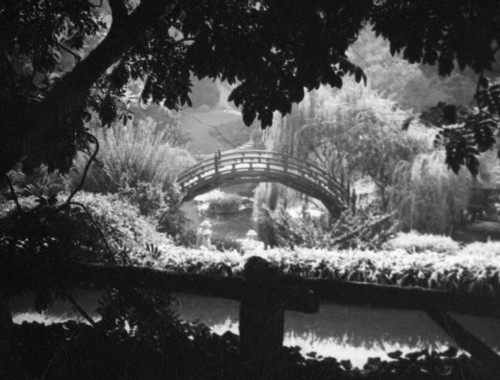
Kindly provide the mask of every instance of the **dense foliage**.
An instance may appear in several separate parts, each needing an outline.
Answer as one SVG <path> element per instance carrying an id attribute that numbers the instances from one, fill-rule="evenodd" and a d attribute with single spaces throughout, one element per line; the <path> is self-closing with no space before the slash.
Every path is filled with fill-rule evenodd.
<path id="1" fill-rule="evenodd" d="M 18 376 L 46 371 L 56 377 L 95 378 L 111 371 L 119 376 L 137 376 L 155 378 L 162 373 L 179 377 L 220 378 L 222 372 L 230 378 L 238 378 L 237 338 L 229 334 L 219 337 L 210 333 L 206 328 L 179 322 L 161 311 L 166 299 L 153 295 L 139 295 L 133 291 L 124 295 L 116 294 L 110 307 L 104 311 L 102 322 L 95 328 L 70 323 L 46 328 L 35 324 L 16 327 L 8 373 Z M 396 239 L 392 244 L 394 249 L 378 251 L 330 251 L 313 249 L 271 250 L 258 254 L 279 265 L 281 272 L 310 277 L 327 278 L 407 286 L 417 286 L 478 294 L 500 295 L 498 243 L 474 244 L 456 251 L 443 248 L 442 238 L 416 236 L 412 247 L 400 247 Z M 230 276 L 240 274 L 247 260 L 237 252 L 212 252 L 175 247 L 169 241 L 162 242 L 147 220 L 139 216 L 138 210 L 117 197 L 82 193 L 74 200 L 85 204 L 97 223 L 103 227 L 110 247 L 118 254 L 111 261 L 182 271 Z M 27 261 L 39 265 L 68 259 L 101 262 L 109 259 L 102 241 L 95 247 L 97 231 L 81 210 L 75 209 L 51 214 L 51 205 L 32 209 L 36 197 L 20 200 L 25 213 L 22 220 L 14 218 L 9 221 L 21 223 L 13 227 L 19 239 L 14 253 L 10 241 L 2 239 L 0 249 L 11 254 L 28 254 Z M 390 378 L 410 371 L 416 379 L 453 378 L 458 368 L 462 371 L 482 371 L 475 363 L 451 350 L 445 354 L 423 351 L 403 356 L 397 352 L 389 355 L 396 360 L 390 363 L 371 358 L 363 371 L 352 369 L 349 362 L 339 362 L 332 358 L 304 358 L 294 348 L 286 350 L 284 366 L 299 379 L 318 375 L 328 379 L 326 373 L 337 378 Z M 135 243 L 128 248 L 113 243 Z M 88 254 L 102 252 L 103 257 L 92 257 Z M 49 300 L 38 299 L 39 307 Z M 68 248 L 77 253 L 67 257 Z M 14 205 L 7 212 L 12 218 Z M 123 365 L 123 357 L 128 357 L 127 365 Z M 155 307 L 147 306 L 152 299 Z M 23 241 L 23 234 L 30 237 Z M 154 316 L 160 311 L 161 317 Z"/>
<path id="2" fill-rule="evenodd" d="M 414 239 L 411 250 L 408 246 L 396 249 L 368 250 L 337 250 L 339 251 L 302 248 L 291 251 L 287 249 L 272 249 L 253 253 L 277 265 L 282 273 L 317 278 L 367 282 L 407 287 L 412 286 L 478 294 L 500 295 L 500 243 L 475 243 L 451 253 L 443 252 L 442 237 L 430 237 Z M 208 273 L 226 276 L 241 274 L 247 258 L 235 252 L 203 252 L 179 249 L 180 250 L 170 250 L 159 258 L 154 265 L 174 271 L 201 273 Z M 440 252 L 426 250 L 422 247 L 432 247 L 434 239 Z"/>
<path id="3" fill-rule="evenodd" d="M 288 2 L 260 1 L 240 2 L 184 0 L 173 4 L 162 0 L 91 2 L 83 0 L 71 2 L 52 0 L 44 2 L 6 0 L 0 5 L 0 22 L 3 26 L 0 37 L 2 83 L 0 118 L 3 138 L 0 153 L 0 174 L 6 173 L 24 156 L 24 168 L 31 170 L 43 162 L 51 169 L 69 170 L 76 151 L 87 149 L 92 142 L 85 125 L 93 110 L 98 114 L 103 125 L 109 125 L 115 118 L 128 116 L 121 99 L 128 83 L 139 80 L 142 84 L 141 99 L 174 108 L 190 103 L 191 74 L 199 78 L 221 78 L 237 85 L 229 97 L 237 106 L 242 106 L 243 121 L 248 125 L 257 117 L 264 127 L 271 125 L 273 112 L 290 113 L 292 104 L 303 100 L 304 92 L 325 83 L 340 89 L 345 75 L 353 75 L 358 82 L 367 78 L 361 69 L 348 59 L 346 51 L 366 23 L 371 23 L 376 34 L 389 39 L 392 53 L 400 52 L 410 63 L 421 62 L 437 66 L 441 75 L 449 74 L 457 63 L 460 68 L 468 66 L 478 73 L 495 68 L 498 46 L 498 5 L 496 1 L 452 2 L 405 2 L 399 6 L 390 1 L 335 2 L 323 1 L 306 2 L 299 0 Z M 474 171 L 474 152 L 453 141 L 448 144 L 452 166 L 464 164 Z M 483 131 L 484 110 L 495 117 L 496 107 L 483 106 L 484 97 L 478 96 L 482 111 L 474 117 L 474 130 Z M 496 105 L 496 87 L 482 87 L 491 96 L 489 104 Z M 482 150 L 484 138 L 471 141 Z"/>
<path id="4" fill-rule="evenodd" d="M 242 204 L 242 198 L 238 194 L 234 194 L 221 192 L 216 192 L 213 196 L 208 199 L 208 205 L 207 212 L 217 214 L 225 214 L 238 212 Z"/>
<path id="5" fill-rule="evenodd" d="M 2 218 L 2 230 L 17 232 L 4 235 L 1 241 L 1 252 L 23 255 L 29 260 L 43 260 L 46 264 L 55 259 L 69 259 L 96 262 L 112 260 L 144 266 L 152 266 L 169 270 L 224 275 L 235 275 L 241 273 L 247 258 L 236 251 L 203 251 L 176 246 L 153 227 L 152 221 L 140 216 L 137 209 L 112 196 L 82 194 L 75 199 L 85 204 L 92 218 L 76 205 L 64 212 L 54 213 L 49 205 L 32 208 L 36 203 L 34 198 L 21 202 L 27 212 L 20 216 L 10 207 L 10 218 Z M 500 294 L 500 243 L 474 243 L 455 250 L 456 245 L 440 236 L 411 234 L 400 235 L 386 243 L 382 250 L 341 250 L 306 248 L 297 248 L 292 251 L 288 248 L 253 252 L 278 265 L 282 272 L 304 276 L 376 283 L 404 286 L 415 286 L 481 294 Z M 102 229 L 104 236 L 100 235 L 97 228 Z M 54 256 L 59 251 L 64 257 Z"/>
<path id="6" fill-rule="evenodd" d="M 419 62 L 411 63 L 400 54 L 391 55 L 390 41 L 377 36 L 369 25 L 361 31 L 357 41 L 348 49 L 348 57 L 356 64 L 362 67 L 368 78 L 368 86 L 375 91 L 382 97 L 397 102 L 400 109 L 418 113 L 423 112 L 441 102 L 463 106 L 468 106 L 473 98 L 477 83 L 477 75 L 471 69 L 459 70 L 453 70 L 447 77 L 439 76 L 437 70 L 433 66 Z"/>
<path id="7" fill-rule="evenodd" d="M 432 251 L 438 253 L 454 254 L 456 252 L 460 250 L 459 243 L 446 236 L 426 234 L 420 234 L 414 231 L 407 233 L 400 233 L 385 243 L 383 248 L 393 250 L 398 249 L 402 249 L 409 253 L 416 253 L 428 251 Z M 500 248 L 500 244 L 496 243 L 499 246 Z"/>
<path id="8" fill-rule="evenodd" d="M 358 210 L 354 213 L 346 211 L 336 219 L 323 217 L 314 217 L 308 214 L 306 210 L 302 210 L 301 214 L 293 218 L 287 210 L 280 209 L 269 214 L 273 229 L 279 240 L 281 246 L 286 246 L 338 250 L 349 249 L 377 249 L 396 232 L 396 223 L 391 215 L 383 215 L 369 211 Z"/>
<path id="9" fill-rule="evenodd" d="M 129 262 L 134 259 L 142 263 L 142 259 L 153 255 L 147 251 L 147 245 L 151 244 L 165 250 L 174 243 L 163 234 L 157 232 L 153 220 L 140 214 L 138 208 L 116 195 L 103 195 L 87 193 L 80 193 L 74 199 L 74 203 L 67 208 L 59 209 L 63 202 L 50 205 L 44 202 L 44 198 L 29 197 L 20 199 L 21 214 L 12 202 L 1 205 L 0 212 L 0 228 L 2 232 L 0 239 L 0 251 L 12 255 L 18 254 L 30 260 L 35 258 L 49 263 L 59 249 L 62 256 L 57 259 L 90 262 Z M 61 201 L 66 199 L 62 194 Z M 11 250 L 14 245 L 17 250 Z"/>
<path id="10" fill-rule="evenodd" d="M 393 174 L 393 185 L 390 190 L 390 206 L 396 213 L 399 224 L 402 230 L 407 231 L 413 229 L 423 233 L 450 234 L 465 223 L 464 215 L 468 207 L 474 185 L 478 186 L 469 173 L 463 172 L 456 174 L 449 170 L 444 163 L 444 152 L 438 151 L 417 156 L 413 162 L 400 162 Z"/>
<path id="11" fill-rule="evenodd" d="M 172 192 L 173 183 L 178 174 L 195 163 L 194 158 L 182 147 L 171 144 L 172 135 L 166 129 L 157 130 L 157 124 L 153 122 L 148 122 L 147 117 L 144 122 L 137 125 L 129 125 L 125 126 L 117 124 L 106 130 L 97 128 L 92 130 L 99 143 L 100 147 L 97 159 L 101 165 L 93 164 L 84 184 L 84 190 L 101 193 L 115 193 L 126 188 L 137 187 L 140 182 L 159 186 L 161 191 Z M 76 163 L 76 170 L 78 174 L 75 179 L 80 179 L 87 162 L 87 157 L 80 156 Z"/>
<path id="12" fill-rule="evenodd" d="M 380 201 L 380 206 L 383 211 L 387 210 L 389 197 L 388 192 L 390 186 L 394 183 L 392 174 L 397 164 L 402 161 L 411 162 L 416 154 L 430 150 L 433 133 L 424 127 L 415 126 L 408 133 L 402 133 L 400 125 L 409 114 L 398 107 L 396 102 L 383 98 L 375 91 L 357 86 L 347 81 L 342 91 L 323 88 L 310 94 L 306 102 L 302 103 L 299 109 L 305 120 L 301 123 L 287 122 L 284 128 L 294 133 L 293 142 L 295 155 L 315 162 L 337 178 L 343 178 L 352 183 L 358 178 L 366 176 L 376 185 Z"/>
<path id="13" fill-rule="evenodd" d="M 302 100 L 305 85 L 310 90 L 321 82 L 341 87 L 343 74 L 355 74 L 359 81 L 363 76 L 362 70 L 349 62 L 343 53 L 354 39 L 368 8 L 345 4 L 340 7 L 331 3 L 321 14 L 317 8 L 299 2 L 288 4 L 232 1 L 229 7 L 226 2 L 184 1 L 171 5 L 160 0 L 133 2 L 113 0 L 96 5 L 86 1 L 67 3 L 54 0 L 42 5 L 6 1 L 0 7 L 0 22 L 8 27 L 2 29 L 0 46 L 3 59 L 1 65 L 5 89 L 2 93 L 2 134 L 8 138 L 2 146 L 2 174 L 9 170 L 22 156 L 27 155 L 24 168 L 31 169 L 43 161 L 50 168 L 68 170 L 75 152 L 90 145 L 84 124 L 94 109 L 104 125 L 108 125 L 117 117 L 126 116 L 120 101 L 126 85 L 132 80 L 142 80 L 141 99 L 161 103 L 172 109 L 190 103 L 191 73 L 200 78 L 206 77 L 240 83 L 230 96 L 237 106 L 242 104 L 245 123 L 249 124 L 258 116 L 264 126 L 270 125 L 273 111 L 288 112 L 292 103 Z M 310 62 L 311 55 L 319 58 L 318 62 Z M 315 38 L 322 32 L 323 40 Z"/>
<path id="14" fill-rule="evenodd" d="M 101 379 L 111 375 L 115 378 L 165 379 L 241 379 L 237 348 L 238 338 L 229 332 L 220 337 L 201 326 L 177 322 L 173 325 L 160 320 L 139 326 L 130 333 L 109 328 L 94 329 L 88 326 L 70 322 L 45 326 L 34 323 L 17 326 L 14 331 L 16 342 L 7 371 L 10 375 L 6 379 L 34 378 L 44 376 L 56 379 Z M 464 354 L 460 354 L 453 348 L 440 352 L 424 350 L 402 355 L 399 351 L 388 354 L 392 359 L 388 361 L 377 358 L 370 358 L 363 369 L 353 367 L 349 360 L 338 361 L 330 357 L 302 356 L 298 347 L 286 348 L 277 379 L 337 379 L 394 380 L 403 378 L 417 380 L 458 379 L 492 380 L 479 365 Z M 153 332 L 159 332 L 163 339 L 155 339 Z"/>
<path id="15" fill-rule="evenodd" d="M 4 269 L 15 259 L 25 259 L 25 270 L 34 272 L 44 267 L 58 268 L 69 260 L 157 266 L 169 269 L 230 275 L 240 273 L 244 260 L 238 253 L 202 252 L 172 246 L 170 241 L 157 233 L 154 223 L 163 222 L 176 201 L 171 180 L 190 159 L 180 147 L 186 142 L 175 123 L 158 123 L 165 111 L 158 104 L 173 110 L 190 104 L 191 77 L 226 80 L 235 86 L 228 99 L 241 109 L 245 125 L 259 119 L 263 128 L 271 125 L 275 110 L 284 115 L 310 91 L 324 84 L 341 89 L 346 76 L 353 75 L 355 82 L 367 81 L 365 74 L 346 52 L 366 23 L 371 23 L 376 34 L 389 38 L 391 53 L 399 53 L 411 63 L 437 64 L 440 75 L 450 74 L 455 66 L 468 67 L 480 75 L 476 93 L 477 109 L 469 109 L 464 119 L 457 119 L 454 106 L 442 108 L 448 111 L 439 126 L 448 164 L 457 173 L 463 164 L 474 174 L 478 174 L 478 155 L 494 146 L 500 113 L 500 86 L 487 78 L 498 61 L 500 16 L 498 1 L 401 2 L 364 0 L 359 2 L 306 1 L 150 0 L 69 1 L 57 0 L 5 0 L 0 3 L 0 172 L 1 178 L 22 161 L 23 171 L 30 173 L 43 164 L 36 182 L 20 178 L 14 189 L 37 196 L 36 200 L 23 200 L 17 213 L 10 211 L 1 220 L 0 251 Z M 149 369 L 175 373 L 178 378 L 192 377 L 206 365 L 220 373 L 224 366 L 212 352 L 233 352 L 234 342 L 216 347 L 223 340 L 211 340 L 206 331 L 180 325 L 169 317 L 167 331 L 149 318 L 158 311 L 144 305 L 143 298 L 128 294 L 132 304 L 126 302 L 106 319 L 104 330 L 74 336 L 83 326 L 65 326 L 41 331 L 35 326 L 18 329 L 21 356 L 25 356 L 13 373 L 25 378 L 26 363 L 35 366 L 34 375 L 43 377 L 54 370 L 62 377 L 97 376 L 111 367 L 118 375 L 134 376 L 123 363 L 125 355 L 138 347 L 139 356 L 160 365 Z M 309 276 L 444 289 L 479 294 L 499 294 L 498 246 L 467 247 L 452 254 L 413 249 L 398 250 L 329 252 L 302 248 L 294 252 L 270 250 L 263 255 L 279 265 L 283 272 Z M 56 175 L 57 183 L 47 180 L 55 169 L 69 173 L 78 151 L 90 155 L 100 146 L 105 171 L 91 170 L 96 192 L 115 192 L 115 196 L 82 195 L 61 203 L 57 198 L 69 185 Z M 371 136 L 359 145 L 375 168 L 372 176 L 386 186 L 392 184 L 384 166 L 382 171 L 374 158 L 388 150 L 382 161 L 392 164 L 417 152 L 399 141 L 382 145 Z M 415 358 L 424 356 L 423 371 L 415 370 L 415 378 L 434 376 L 438 372 L 452 378 L 460 371 L 481 372 L 465 358 L 446 358 L 436 365 L 436 356 L 419 353 Z M 135 96 L 144 103 L 153 103 L 147 138 L 138 138 L 143 127 L 131 114 L 141 115 L 141 104 L 128 105 L 127 92 L 136 85 Z M 315 376 L 351 377 L 347 364 L 323 359 Z M 398 360 L 397 369 L 380 362 L 381 367 L 396 379 L 416 368 L 413 358 Z M 90 368 L 83 351 L 91 351 L 101 358 L 116 358 L 118 365 L 97 360 L 104 367 Z M 304 378 L 313 376 L 302 359 L 296 359 L 289 372 Z M 71 359 L 51 367 L 53 352 L 61 352 Z M 88 129 L 97 118 L 97 127 L 113 126 L 110 131 Z M 362 115 L 369 123 L 379 115 L 369 112 Z M 49 333 L 33 346 L 34 334 Z M 189 363 L 179 357 L 178 349 L 190 359 Z M 80 177 L 87 161 L 80 159 Z M 390 133 L 383 124 L 379 134 Z M 163 170 L 165 159 L 172 171 Z M 380 373 L 374 372 L 368 376 L 379 379 Z M 345 157 L 340 157 L 335 164 L 342 165 Z M 166 366 L 162 354 L 171 361 Z M 148 140 L 145 146 L 135 142 Z"/>

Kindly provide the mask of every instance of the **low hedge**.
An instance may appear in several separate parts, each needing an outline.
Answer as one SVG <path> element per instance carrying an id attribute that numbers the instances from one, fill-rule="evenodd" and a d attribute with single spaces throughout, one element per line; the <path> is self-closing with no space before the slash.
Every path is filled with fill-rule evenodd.
<path id="1" fill-rule="evenodd" d="M 371 251 L 349 250 L 332 251 L 302 248 L 294 251 L 283 249 L 263 250 L 255 254 L 277 265 L 283 274 L 292 274 L 306 277 L 375 283 L 407 287 L 411 286 L 477 294 L 500 296 L 500 252 L 488 249 L 488 243 L 476 243 L 471 247 L 466 246 L 453 254 L 432 252 L 428 251 L 411 254 L 403 249 Z M 176 248 L 164 252 L 155 265 L 174 271 L 217 274 L 227 276 L 240 274 L 248 257 L 234 252 L 212 252 Z"/>
<path id="2" fill-rule="evenodd" d="M 500 296 L 500 243 L 472 243 L 451 253 L 449 242 L 440 242 L 441 252 L 430 251 L 432 245 L 421 243 L 433 239 L 425 236 L 414 240 L 427 249 L 407 249 L 359 250 L 325 250 L 305 248 L 261 250 L 256 253 L 279 267 L 282 272 L 306 277 L 366 282 L 402 286 L 414 286 L 475 294 Z M 74 200 L 84 203 L 106 236 L 110 247 L 116 253 L 125 250 L 130 262 L 136 265 L 162 267 L 172 271 L 177 271 L 233 275 L 241 273 L 247 258 L 234 251 L 224 252 L 203 251 L 174 246 L 172 241 L 163 234 L 157 232 L 150 221 L 139 214 L 138 209 L 115 197 L 81 193 Z M 47 210 L 43 208 L 37 212 L 27 213 L 19 221 L 12 217 L 12 203 L 0 216 L 0 224 L 6 226 L 10 223 L 15 236 L 20 240 L 25 232 L 24 240 L 33 240 L 32 234 L 39 234 L 42 251 L 51 251 L 46 238 L 57 239 L 82 253 L 76 256 L 87 261 L 98 248 L 105 253 L 106 249 L 96 229 L 82 210 L 77 207 L 70 213 L 49 213 L 50 217 L 43 216 Z M 0 238 L 0 249 L 10 253 L 16 242 Z M 27 210 L 35 204 L 33 199 L 22 199 L 23 205 Z"/>

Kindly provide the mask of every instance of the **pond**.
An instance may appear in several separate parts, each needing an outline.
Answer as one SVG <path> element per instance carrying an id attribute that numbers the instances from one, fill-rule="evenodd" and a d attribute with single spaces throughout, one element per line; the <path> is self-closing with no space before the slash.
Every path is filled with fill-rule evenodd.
<path id="1" fill-rule="evenodd" d="M 310 315 L 296 312 L 285 312 L 285 346 L 301 346 L 303 354 L 314 351 L 319 355 L 335 357 L 339 360 L 349 359 L 354 366 L 362 367 L 369 357 L 380 357 L 388 360 L 386 353 L 398 350 L 406 352 L 427 348 L 431 348 L 439 351 L 444 350 L 450 345 L 456 345 L 424 312 L 394 310 L 334 304 L 321 304 L 319 313 Z M 182 319 L 189 321 L 198 321 L 204 323 L 216 333 L 222 334 L 228 330 L 238 335 L 238 303 L 222 299 L 180 294 L 176 294 L 177 304 L 174 308 Z M 10 307 L 15 322 L 32 321 L 47 323 L 61 322 L 70 319 L 82 319 L 70 304 L 58 301 L 41 315 L 32 310 L 33 294 L 22 294 L 11 300 Z M 462 324 L 496 351 L 500 353 L 500 320 L 459 315 L 454 315 Z M 96 310 L 99 305 L 98 300 L 103 294 L 99 292 L 79 291 L 76 295 L 77 302 L 94 318 L 98 317 Z"/>

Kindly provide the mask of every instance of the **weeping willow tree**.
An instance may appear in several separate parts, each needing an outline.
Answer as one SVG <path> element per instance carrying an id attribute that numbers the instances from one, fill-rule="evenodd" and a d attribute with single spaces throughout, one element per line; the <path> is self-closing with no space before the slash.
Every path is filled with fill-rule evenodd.
<path id="1" fill-rule="evenodd" d="M 382 97 L 370 87 L 360 87 L 347 80 L 341 92 L 330 88 L 323 87 L 307 95 L 302 103 L 288 117 L 278 119 L 266 135 L 267 148 L 274 151 L 286 151 L 296 157 L 315 163 L 335 177 L 350 182 L 362 177 L 367 177 L 375 184 L 378 191 L 382 211 L 387 210 L 388 200 L 387 188 L 392 185 L 393 171 L 398 162 L 402 160 L 410 162 L 419 153 L 430 149 L 433 133 L 424 127 L 414 126 L 407 132 L 401 131 L 401 125 L 409 113 L 398 108 L 395 102 Z"/>
<path id="2" fill-rule="evenodd" d="M 301 153 L 300 146 L 296 146 L 296 132 L 306 123 L 307 117 L 306 113 L 309 100 L 311 94 L 306 94 L 303 102 L 299 105 L 293 107 L 290 115 L 283 117 L 276 113 L 274 114 L 272 127 L 263 131 L 262 139 L 266 149 L 274 152 L 287 154 L 296 157 L 301 157 Z M 306 196 L 292 189 L 278 183 L 262 183 L 257 186 L 254 197 L 255 199 L 254 216 L 254 220 L 262 220 L 262 209 L 266 208 L 271 211 L 281 208 L 286 208 L 297 201 L 302 201 Z"/>
<path id="3" fill-rule="evenodd" d="M 414 116 L 413 110 L 419 111 L 438 102 L 464 103 L 465 99 L 469 101 L 476 86 L 468 72 L 452 72 L 453 79 L 439 79 L 435 76 L 429 77 L 425 66 L 408 62 L 398 55 L 392 56 L 388 42 L 376 36 L 368 25 L 360 32 L 357 40 L 348 51 L 348 57 L 364 68 L 368 78 L 367 86 L 360 86 L 344 76 L 342 91 L 323 86 L 305 95 L 301 103 L 293 108 L 291 114 L 283 118 L 275 115 L 272 128 L 265 131 L 266 146 L 269 150 L 280 152 L 285 151 L 293 156 L 313 162 L 337 177 L 352 182 L 361 177 L 368 177 L 376 186 L 381 209 L 386 210 L 389 203 L 388 187 L 393 186 L 394 170 L 401 160 L 411 162 L 416 155 L 422 152 L 430 151 L 434 134 L 428 129 L 414 124 L 406 134 L 400 130 L 405 119 Z M 282 202 L 290 204 L 296 199 L 301 199 L 301 195 L 280 185 L 266 185 L 278 188 Z"/>
<path id="4" fill-rule="evenodd" d="M 462 222 L 463 214 L 472 192 L 474 178 L 467 171 L 462 171 L 457 175 L 448 169 L 444 161 L 444 151 L 435 152 L 419 155 L 413 163 L 405 162 L 399 163 L 394 173 L 394 184 L 390 191 L 390 207 L 397 212 L 401 229 L 405 231 L 414 230 L 424 233 L 442 234 L 450 235 L 455 227 Z"/>
<path id="5" fill-rule="evenodd" d="M 500 188 L 500 167 L 494 150 L 484 153 L 480 158 L 480 171 L 477 177 L 473 177 L 470 172 L 461 170 L 457 175 L 447 167 L 444 160 L 445 154 L 444 149 L 432 152 L 418 155 L 413 163 L 405 162 L 399 163 L 394 172 L 393 185 L 389 190 L 390 196 L 390 208 L 397 213 L 401 229 L 406 231 L 413 230 L 424 233 L 429 233 L 451 235 L 455 228 L 464 222 L 464 213 L 467 209 L 474 189 L 483 188 Z"/>

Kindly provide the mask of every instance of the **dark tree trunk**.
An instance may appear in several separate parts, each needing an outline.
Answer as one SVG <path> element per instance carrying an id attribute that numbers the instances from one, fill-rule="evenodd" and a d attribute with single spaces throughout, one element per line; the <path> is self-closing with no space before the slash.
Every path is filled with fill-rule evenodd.
<path id="1" fill-rule="evenodd" d="M 15 104 L 16 111 L 7 110 L 8 120 L 1 120 L 2 138 L 0 144 L 0 178 L 8 172 L 26 155 L 29 148 L 28 140 L 35 141 L 51 140 L 67 127 L 68 120 L 79 115 L 86 106 L 86 99 L 92 87 L 104 73 L 144 36 L 148 29 L 154 25 L 160 17 L 164 16 L 160 1 L 145 1 L 129 16 L 117 8 L 124 7 L 122 3 L 114 1 L 110 1 L 113 13 L 113 22 L 109 32 L 102 42 L 81 62 L 48 92 L 38 104 Z"/>
<path id="2" fill-rule="evenodd" d="M 5 296 L 0 299 L 0 378 L 4 378 L 4 371 L 9 358 L 11 346 L 12 337 L 13 323 L 8 305 L 8 300 Z"/>

